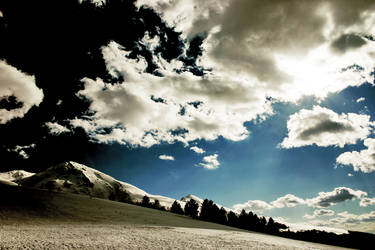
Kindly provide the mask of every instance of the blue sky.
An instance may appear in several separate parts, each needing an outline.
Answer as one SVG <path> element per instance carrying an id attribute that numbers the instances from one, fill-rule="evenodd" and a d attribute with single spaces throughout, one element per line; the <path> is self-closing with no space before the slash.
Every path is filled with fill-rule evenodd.
<path id="1" fill-rule="evenodd" d="M 0 157 L 13 165 L 2 166 L 0 170 L 19 169 L 38 171 L 63 161 L 73 160 L 90 166 L 151 193 L 179 199 L 188 194 L 210 199 L 231 209 L 253 211 L 260 215 L 271 216 L 284 223 L 305 223 L 311 225 L 375 232 L 375 138 L 374 134 L 375 122 L 375 72 L 375 4 L 373 0 L 329 0 L 323 1 L 193 0 L 119 1 L 83 0 L 68 4 L 62 0 L 55 4 L 60 7 L 44 12 L 44 1 L 0 4 L 0 32 L 5 35 L 0 48 Z M 45 24 L 34 21 L 33 14 L 46 19 Z M 72 17 L 66 20 L 66 13 Z"/>
<path id="2" fill-rule="evenodd" d="M 312 109 L 314 105 L 319 105 L 340 113 L 362 113 L 373 116 L 374 104 L 371 100 L 374 89 L 369 83 L 359 87 L 350 87 L 339 93 L 330 95 L 323 102 L 312 97 L 306 97 L 297 103 L 275 103 L 273 106 L 275 113 L 262 122 L 250 122 L 245 125 L 252 132 L 249 137 L 239 142 L 234 142 L 221 138 L 212 141 L 198 140 L 190 144 L 206 150 L 205 154 L 197 154 L 181 143 L 157 145 L 150 148 L 133 148 L 114 144 L 105 147 L 90 163 L 98 169 L 126 182 L 131 183 L 148 192 L 162 195 L 178 199 L 188 194 L 194 194 L 202 198 L 207 198 L 232 209 L 234 204 L 244 203 L 250 200 L 261 200 L 270 202 L 287 194 L 291 194 L 305 199 L 316 197 L 319 192 L 328 192 L 333 190 L 337 187 L 346 187 L 367 192 L 369 197 L 375 197 L 375 173 L 365 173 L 355 171 L 349 166 L 336 166 L 336 159 L 340 154 L 349 151 L 359 151 L 365 148 L 360 140 L 355 144 L 345 146 L 341 148 L 336 146 L 320 147 L 315 145 L 283 150 L 279 145 L 288 133 L 286 124 L 290 116 L 302 109 Z M 295 223 L 309 222 L 303 215 L 313 214 L 315 208 L 307 206 L 300 206 L 287 208 L 276 208 L 268 210 L 258 210 L 257 213 L 278 218 L 282 217 L 286 222 Z M 336 214 L 348 211 L 358 214 L 370 213 L 373 208 L 359 206 L 359 200 L 350 200 L 331 207 Z M 206 169 L 197 165 L 202 161 L 203 156 L 217 154 L 220 165 L 217 169 Z M 166 155 L 173 156 L 174 160 L 165 160 L 159 159 L 159 155 Z M 357 102 L 360 97 L 363 101 Z"/>

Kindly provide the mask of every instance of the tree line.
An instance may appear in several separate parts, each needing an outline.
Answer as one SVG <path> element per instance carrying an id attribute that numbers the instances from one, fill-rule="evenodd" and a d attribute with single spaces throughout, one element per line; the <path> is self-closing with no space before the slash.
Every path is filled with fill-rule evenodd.
<path id="1" fill-rule="evenodd" d="M 294 232 L 289 230 L 289 228 L 284 224 L 274 221 L 271 216 L 268 220 L 263 216 L 259 216 L 251 211 L 247 212 L 243 209 L 240 214 L 230 211 L 228 212 L 224 207 L 220 207 L 211 200 L 205 199 L 200 207 L 199 203 L 196 200 L 192 199 L 186 202 L 183 209 L 181 205 L 176 199 L 173 203 L 169 210 L 160 204 L 160 203 L 156 198 L 152 203 L 149 197 L 144 196 L 141 202 L 135 204 L 141 206 L 170 212 L 181 215 L 189 216 L 195 219 L 216 223 L 242 229 L 244 230 L 255 231 L 279 236 L 294 239 L 319 243 L 347 247 L 361 249 L 370 249 L 367 243 L 370 242 L 375 242 L 375 235 L 373 234 L 351 231 L 347 234 L 337 234 L 330 232 L 315 230 L 306 230 Z"/>

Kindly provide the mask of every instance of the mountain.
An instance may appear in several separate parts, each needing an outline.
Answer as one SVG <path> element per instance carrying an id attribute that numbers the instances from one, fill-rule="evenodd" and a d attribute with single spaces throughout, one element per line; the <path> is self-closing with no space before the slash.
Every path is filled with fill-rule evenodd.
<path id="1" fill-rule="evenodd" d="M 32 173 L 22 170 L 15 170 L 4 173 L 0 173 L 0 182 L 9 185 L 19 185 L 24 187 L 50 190 L 54 191 L 88 195 L 94 197 L 119 201 L 126 201 L 130 199 L 134 202 L 140 202 L 144 196 L 148 196 L 151 202 L 157 199 L 161 205 L 167 208 L 171 207 L 175 199 L 163 196 L 150 194 L 132 185 L 125 182 L 119 181 L 108 175 L 87 166 L 72 161 L 68 161 L 49 168 L 39 173 Z M 200 207 L 203 203 L 203 199 L 191 194 L 183 197 L 178 201 L 183 208 L 190 199 L 196 200 Z"/>
<path id="2" fill-rule="evenodd" d="M 31 176 L 35 174 L 22 170 L 14 170 L 8 172 L 0 173 L 0 183 L 2 183 L 15 186 L 16 185 L 18 185 L 17 182 L 18 181 L 24 178 L 30 177 Z"/>
<path id="3" fill-rule="evenodd" d="M 194 199 L 200 206 L 202 205 L 204 200 L 194 195 L 190 194 L 189 195 L 182 197 L 180 201 L 184 202 L 185 203 L 192 199 Z"/>
<path id="4" fill-rule="evenodd" d="M 54 191 L 65 192 L 88 195 L 94 197 L 108 199 L 118 201 L 125 201 L 130 198 L 133 201 L 140 202 L 145 195 L 149 197 L 151 201 L 158 199 L 162 206 L 170 207 L 174 201 L 174 199 L 162 196 L 149 194 L 146 192 L 130 184 L 117 180 L 112 177 L 101 172 L 81 164 L 71 161 L 56 165 L 36 174 L 18 171 L 19 173 L 23 173 L 23 178 L 6 179 L 25 187 L 42 189 L 46 189 Z M 6 173 L 3 173 L 4 176 L 10 176 Z"/>

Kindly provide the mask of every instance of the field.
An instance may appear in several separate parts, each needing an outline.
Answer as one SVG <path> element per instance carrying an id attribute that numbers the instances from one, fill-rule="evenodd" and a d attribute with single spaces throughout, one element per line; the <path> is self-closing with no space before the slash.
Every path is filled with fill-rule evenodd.
<path id="1" fill-rule="evenodd" d="M 92 198 L 86 196 L 29 189 L 1 185 L 0 190 L 1 197 L 0 202 L 0 249 L 341 249 L 336 247 L 288 239 L 252 232 L 248 232 L 225 226 L 191 219 L 187 217 L 165 212 L 107 200 Z"/>

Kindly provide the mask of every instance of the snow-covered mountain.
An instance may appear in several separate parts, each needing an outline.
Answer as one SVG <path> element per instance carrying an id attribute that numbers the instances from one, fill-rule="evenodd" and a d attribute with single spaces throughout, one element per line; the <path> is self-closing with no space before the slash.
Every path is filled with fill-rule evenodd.
<path id="1" fill-rule="evenodd" d="M 194 195 L 190 194 L 189 195 L 182 197 L 180 201 L 184 202 L 185 203 L 192 199 L 194 199 L 200 206 L 202 205 L 204 200 Z"/>
<path id="2" fill-rule="evenodd" d="M 22 186 L 43 189 L 89 195 L 93 197 L 122 201 L 129 195 L 132 200 L 138 202 L 146 195 L 150 198 L 151 201 L 158 200 L 162 206 L 170 207 L 175 200 L 171 198 L 157 195 L 150 194 L 130 184 L 119 181 L 108 175 L 79 163 L 69 161 L 49 168 L 46 170 L 36 174 L 29 173 L 24 170 L 23 178 L 13 179 L 9 178 L 5 179 L 13 183 L 17 183 Z M 7 176 L 12 175 L 4 172 L 2 175 Z M 182 206 L 185 203 L 180 202 Z"/>
<path id="3" fill-rule="evenodd" d="M 0 174 L 0 183 L 2 183 L 10 185 L 18 185 L 17 182 L 18 181 L 20 180 L 31 176 L 35 174 L 22 170 L 12 170 L 12 171 L 1 173 Z"/>

